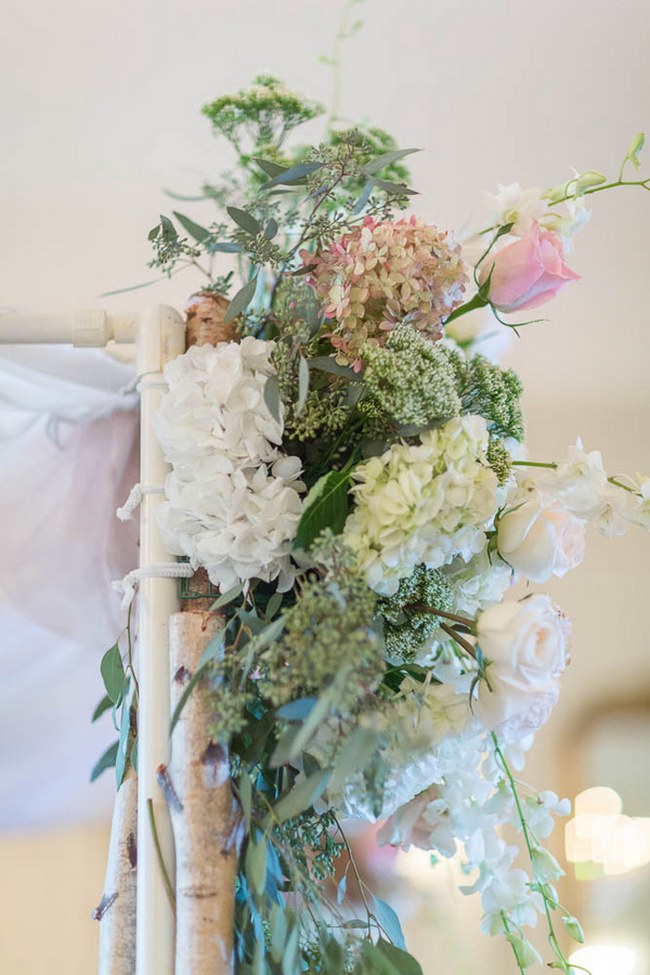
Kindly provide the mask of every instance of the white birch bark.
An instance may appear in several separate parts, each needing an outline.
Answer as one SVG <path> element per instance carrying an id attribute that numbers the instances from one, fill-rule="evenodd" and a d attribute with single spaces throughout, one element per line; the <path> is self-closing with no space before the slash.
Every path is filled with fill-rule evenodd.
<path id="1" fill-rule="evenodd" d="M 100 925 L 99 975 L 134 975 L 135 969 L 136 936 L 137 832 L 137 776 L 130 766 L 115 799 L 103 896 L 93 915 Z"/>
<path id="2" fill-rule="evenodd" d="M 232 975 L 234 899 L 240 829 L 236 803 L 230 785 L 227 749 L 211 740 L 208 728 L 217 719 L 209 703 L 209 688 L 200 680 L 194 687 L 185 703 L 172 735 L 172 759 L 168 770 L 159 769 L 159 778 L 170 808 L 176 849 L 176 975 Z M 172 685 L 172 709 L 176 705 L 196 670 L 204 650 L 223 624 L 214 613 L 199 610 L 174 614 L 169 621 Z"/>

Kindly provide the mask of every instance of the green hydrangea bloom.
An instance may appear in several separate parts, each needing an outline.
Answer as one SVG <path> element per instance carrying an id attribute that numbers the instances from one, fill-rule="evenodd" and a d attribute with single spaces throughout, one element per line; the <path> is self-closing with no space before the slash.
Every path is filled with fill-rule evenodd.
<path id="1" fill-rule="evenodd" d="M 363 349 L 363 358 L 366 366 L 364 376 L 366 395 L 361 407 L 372 417 L 382 413 L 402 425 L 425 426 L 438 419 L 448 419 L 459 414 L 461 403 L 456 387 L 456 374 L 449 352 L 445 347 L 429 342 L 407 324 L 401 324 L 391 331 L 384 346 Z"/>
<path id="2" fill-rule="evenodd" d="M 418 565 L 411 575 L 401 581 L 398 590 L 393 596 L 380 599 L 377 606 L 378 612 L 384 623 L 384 639 L 387 656 L 392 659 L 412 660 L 420 646 L 433 637 L 440 624 L 440 618 L 433 614 L 407 610 L 408 606 L 419 605 L 434 607 L 444 612 L 450 612 L 453 605 L 452 590 L 441 571 L 428 569 L 423 565 Z"/>

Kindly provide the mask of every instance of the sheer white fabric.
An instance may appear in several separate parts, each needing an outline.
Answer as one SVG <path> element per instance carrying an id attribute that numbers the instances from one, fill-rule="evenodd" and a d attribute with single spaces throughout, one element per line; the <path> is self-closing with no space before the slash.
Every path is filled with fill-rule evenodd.
<path id="1" fill-rule="evenodd" d="M 114 514 L 138 476 L 138 418 L 136 393 L 123 391 L 133 384 L 134 368 L 111 359 L 104 351 L 41 347 L 0 347 L 0 509 L 2 513 L 0 560 L 0 661 L 0 828 L 15 828 L 80 819 L 107 812 L 114 789 L 111 770 L 92 786 L 88 778 L 95 761 L 116 736 L 108 714 L 91 726 L 90 715 L 103 693 L 99 671 L 100 655 L 113 643 L 126 622 L 110 583 L 137 565 L 137 521 L 120 523 Z"/>

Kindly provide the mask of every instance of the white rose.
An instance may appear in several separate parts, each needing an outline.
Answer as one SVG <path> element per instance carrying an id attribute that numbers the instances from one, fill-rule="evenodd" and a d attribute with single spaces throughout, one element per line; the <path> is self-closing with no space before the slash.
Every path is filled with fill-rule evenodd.
<path id="1" fill-rule="evenodd" d="M 497 548 L 500 554 L 516 571 L 531 582 L 545 582 L 553 575 L 561 577 L 570 569 L 579 565 L 583 558 L 585 547 L 585 523 L 558 504 L 546 505 L 542 493 L 534 487 L 528 487 L 523 494 L 515 496 L 511 509 L 499 521 L 497 528 Z"/>
<path id="2" fill-rule="evenodd" d="M 547 720 L 559 694 L 559 678 L 568 663 L 569 622 L 545 594 L 536 594 L 519 602 L 505 601 L 479 614 L 477 625 L 477 638 L 479 646 L 489 664 L 487 671 L 488 683 L 480 682 L 475 714 L 488 729 L 498 732 L 505 740 L 522 737 L 538 729 Z"/>

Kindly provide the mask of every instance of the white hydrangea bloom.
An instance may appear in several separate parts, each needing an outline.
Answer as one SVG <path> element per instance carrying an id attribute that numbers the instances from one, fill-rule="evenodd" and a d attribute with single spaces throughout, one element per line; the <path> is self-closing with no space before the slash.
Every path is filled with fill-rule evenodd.
<path id="1" fill-rule="evenodd" d="M 355 468 L 354 477 L 359 483 L 353 488 L 356 504 L 345 525 L 344 541 L 355 553 L 372 589 L 384 595 L 394 595 L 401 579 L 409 575 L 416 565 L 423 563 L 432 569 L 443 566 L 458 555 L 467 561 L 485 546 L 485 529 L 496 513 L 498 484 L 496 476 L 486 461 L 488 434 L 484 418 L 467 414 L 453 419 L 442 426 L 425 432 L 419 445 L 395 444 L 383 456 L 372 458 Z"/>
<path id="2" fill-rule="evenodd" d="M 267 378 L 275 373 L 269 358 L 274 344 L 247 337 L 240 342 L 193 347 L 166 367 L 165 374 L 169 387 L 156 418 L 156 430 L 166 456 L 173 469 L 165 483 L 166 500 L 157 508 L 162 537 L 171 554 L 188 557 L 193 567 L 205 566 L 211 581 L 223 590 L 254 578 L 277 582 L 281 591 L 291 587 L 294 575 L 289 551 L 301 514 L 301 462 L 280 452 L 284 424 L 272 416 L 263 398 Z"/>
<path id="3" fill-rule="evenodd" d="M 451 586 L 455 602 L 454 611 L 472 618 L 480 611 L 500 602 L 512 582 L 513 574 L 511 567 L 501 560 L 496 553 L 490 558 L 486 547 L 468 562 L 456 557 L 443 571 L 446 579 Z"/>

